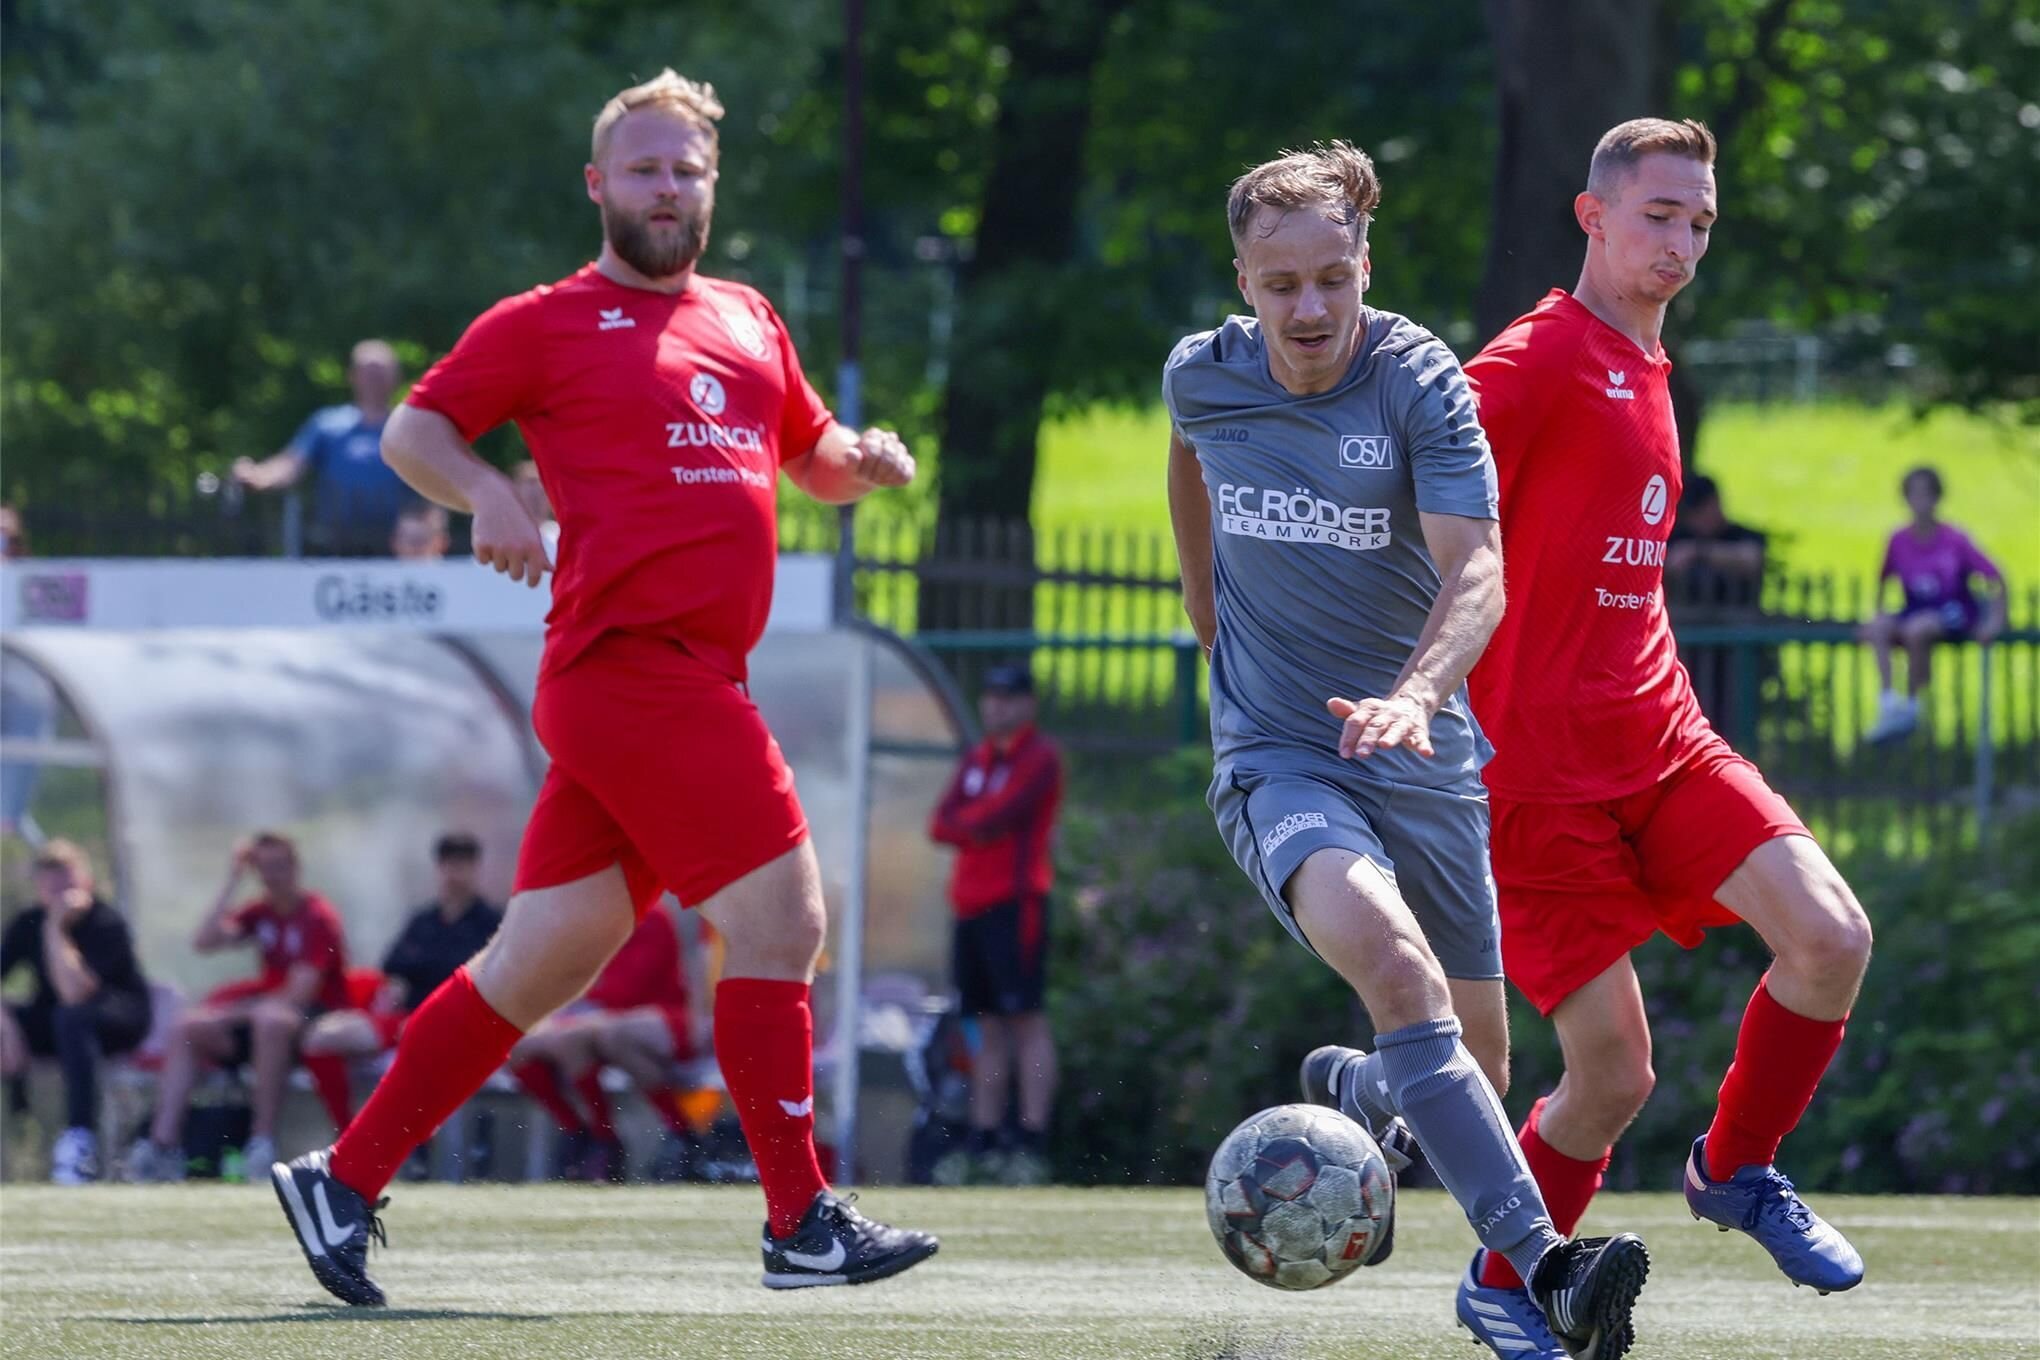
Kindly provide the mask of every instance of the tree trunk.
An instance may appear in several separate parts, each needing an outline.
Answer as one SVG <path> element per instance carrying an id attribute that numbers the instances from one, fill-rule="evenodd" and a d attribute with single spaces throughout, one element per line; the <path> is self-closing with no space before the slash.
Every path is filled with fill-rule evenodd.
<path id="1" fill-rule="evenodd" d="M 1075 249 L 1077 206 L 1091 110 L 1093 76 L 1113 21 L 1127 0 L 1014 0 L 1000 27 L 1011 61 L 992 138 L 991 159 L 974 252 L 960 272 L 953 358 L 943 404 L 937 535 L 932 546 L 938 560 L 972 547 L 1020 555 L 1032 566 L 1032 535 L 1026 532 L 1043 407 L 1059 349 L 1057 334 L 1067 292 L 1060 282 Z M 936 571 L 921 588 L 921 627 L 959 627 L 969 617 L 1020 629 L 1031 624 L 1031 590 Z M 1001 598 L 963 598 L 972 592 L 988 592 Z"/>
<path id="2" fill-rule="evenodd" d="M 1494 52 L 1500 138 L 1493 202 L 1493 231 L 1476 306 L 1476 322 L 1483 343 L 1528 309 L 1552 286 L 1571 288 L 1579 276 L 1585 241 L 1572 212 L 1573 199 L 1584 187 L 1593 148 L 1604 131 L 1626 119 L 1658 113 L 1664 85 L 1659 73 L 1661 41 L 1656 0 L 1488 0 L 1486 11 Z"/>

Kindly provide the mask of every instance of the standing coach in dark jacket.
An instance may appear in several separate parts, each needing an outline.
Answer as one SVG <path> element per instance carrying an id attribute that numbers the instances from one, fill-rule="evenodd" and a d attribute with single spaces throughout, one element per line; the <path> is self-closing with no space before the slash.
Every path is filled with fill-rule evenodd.
<path id="1" fill-rule="evenodd" d="M 1016 1062 L 1019 1090 L 1019 1143 L 1001 1162 L 1002 1179 L 1026 1183 L 1046 1178 L 1045 1143 L 1056 1076 L 1055 1046 L 1044 1012 L 1052 837 L 1062 791 L 1062 763 L 1055 746 L 1037 731 L 1034 686 L 1026 667 L 1008 664 L 988 671 L 978 705 L 985 737 L 966 754 L 931 820 L 930 837 L 957 848 L 949 892 L 956 916 L 952 969 L 963 1012 L 980 1023 L 981 1043 L 973 1069 L 967 1161 L 974 1171 L 990 1170 L 1006 1122 L 1008 1094 Z"/>

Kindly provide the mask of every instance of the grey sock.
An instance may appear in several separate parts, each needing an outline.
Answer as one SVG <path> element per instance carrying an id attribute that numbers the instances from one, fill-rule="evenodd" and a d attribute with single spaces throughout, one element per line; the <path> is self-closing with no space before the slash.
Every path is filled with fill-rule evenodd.
<path id="1" fill-rule="evenodd" d="M 1337 1085 L 1340 1110 L 1378 1135 L 1400 1112 L 1393 1102 L 1393 1090 L 1378 1051 L 1356 1061 L 1350 1061 L 1340 1070 Z"/>
<path id="2" fill-rule="evenodd" d="M 1484 1247 L 1506 1257 L 1526 1281 L 1545 1252 L 1561 1242 L 1499 1100 L 1484 1073 L 1460 1041 L 1461 1025 L 1449 1015 L 1376 1036 L 1377 1054 L 1397 1107 L 1444 1185 L 1466 1213 Z"/>

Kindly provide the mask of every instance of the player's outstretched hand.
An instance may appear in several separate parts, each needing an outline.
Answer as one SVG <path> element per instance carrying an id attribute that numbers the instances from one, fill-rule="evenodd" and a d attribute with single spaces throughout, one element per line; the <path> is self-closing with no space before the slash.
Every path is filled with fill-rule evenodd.
<path id="1" fill-rule="evenodd" d="M 1429 713 L 1420 701 L 1405 696 L 1393 695 L 1386 699 L 1369 698 L 1358 702 L 1336 697 L 1327 700 L 1328 711 L 1343 721 L 1339 741 L 1339 753 L 1342 758 L 1363 759 L 1380 750 L 1405 746 L 1428 758 L 1435 754 L 1429 735 Z"/>
<path id="2" fill-rule="evenodd" d="M 857 477 L 875 487 L 900 487 L 911 483 L 916 473 L 916 465 L 903 440 L 895 433 L 874 427 L 863 432 L 851 450 L 852 470 Z"/>
<path id="3" fill-rule="evenodd" d="M 551 565 L 539 526 L 505 479 L 501 488 L 474 500 L 471 530 L 473 554 L 477 561 L 531 587 L 538 586 Z"/>

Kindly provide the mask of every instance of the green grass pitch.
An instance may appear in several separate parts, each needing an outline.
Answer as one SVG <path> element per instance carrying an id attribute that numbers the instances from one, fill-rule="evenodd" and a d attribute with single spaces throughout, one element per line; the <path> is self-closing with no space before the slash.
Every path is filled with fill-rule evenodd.
<path id="1" fill-rule="evenodd" d="M 393 1302 L 389 1311 L 344 1310 L 315 1286 L 266 1186 L 56 1189 L 9 1185 L 0 1201 L 0 1355 L 7 1357 L 227 1357 L 566 1358 L 879 1357 L 1162 1360 L 1471 1360 L 1477 1353 L 1452 1323 L 1452 1289 L 1473 1245 L 1467 1225 L 1436 1191 L 1405 1196 L 1395 1260 L 1317 1293 L 1279 1294 L 1233 1273 L 1209 1238 L 1195 1190 L 875 1190 L 864 1208 L 944 1235 L 943 1253 L 905 1276 L 867 1287 L 770 1294 L 757 1284 L 760 1204 L 754 1190 L 560 1187 L 399 1188 L 387 1217 L 395 1248 L 372 1261 Z M 1869 1261 L 1870 1279 L 1857 1292 L 1825 1298 L 1789 1287 L 1750 1241 L 1692 1223 L 1674 1195 L 1607 1196 L 1587 1230 L 1637 1229 L 1656 1261 L 1639 1315 L 1639 1357 L 1718 1360 L 2040 1356 L 2040 1203 L 2008 1199 L 1823 1198 L 1819 1206 L 1852 1235 Z"/>

